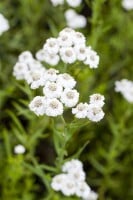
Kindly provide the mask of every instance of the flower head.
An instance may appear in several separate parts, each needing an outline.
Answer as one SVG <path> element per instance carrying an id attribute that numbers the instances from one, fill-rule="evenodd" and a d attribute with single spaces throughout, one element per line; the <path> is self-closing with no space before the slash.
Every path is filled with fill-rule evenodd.
<path id="1" fill-rule="evenodd" d="M 78 103 L 79 97 L 79 92 L 78 94 L 77 90 L 73 89 L 65 89 L 62 94 L 61 97 L 61 102 L 65 104 L 66 107 L 73 107 Z"/>
<path id="2" fill-rule="evenodd" d="M 29 106 L 30 110 L 34 112 L 37 116 L 42 115 L 46 114 L 45 113 L 46 107 L 46 98 L 42 96 L 38 96 L 34 97 L 34 99 L 30 102 Z"/>
<path id="3" fill-rule="evenodd" d="M 93 104 L 89 104 L 88 108 L 87 117 L 90 121 L 97 122 L 101 120 L 102 118 L 103 120 L 104 114 L 104 113 L 101 107 L 98 106 Z"/>
<path id="4" fill-rule="evenodd" d="M 0 35 L 1 35 L 9 29 L 9 23 L 7 19 L 0 13 Z"/>
<path id="5" fill-rule="evenodd" d="M 26 150 L 24 146 L 20 144 L 19 144 L 15 146 L 14 149 L 14 153 L 17 154 L 24 154 Z"/>

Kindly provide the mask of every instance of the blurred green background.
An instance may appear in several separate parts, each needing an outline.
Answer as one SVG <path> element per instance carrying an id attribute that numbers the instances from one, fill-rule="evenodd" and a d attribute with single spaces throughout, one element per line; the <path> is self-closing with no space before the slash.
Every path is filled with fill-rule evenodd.
<path id="1" fill-rule="evenodd" d="M 84 149 L 80 155 L 79 159 L 83 161 L 85 171 L 87 175 L 87 181 L 91 188 L 99 194 L 99 200 L 133 200 L 133 105 L 128 103 L 119 93 L 115 93 L 114 88 L 115 81 L 125 78 L 133 80 L 133 64 L 132 60 L 133 50 L 133 24 L 133 11 L 127 11 L 122 8 L 121 4 L 121 0 L 85 0 L 77 11 L 85 15 L 88 21 L 86 28 L 78 31 L 83 32 L 87 39 L 87 44 L 97 51 L 100 56 L 100 64 L 98 69 L 94 70 L 89 69 L 81 64 L 78 67 L 73 65 L 68 71 L 74 76 L 78 83 L 78 90 L 80 91 L 83 101 L 88 101 L 89 97 L 92 93 L 99 92 L 105 96 L 106 102 L 104 107 L 105 115 L 104 119 L 98 123 L 91 123 L 87 126 L 81 128 L 77 128 L 71 141 L 67 145 L 68 157 L 73 155 L 88 142 Z M 12 75 L 13 67 L 17 61 L 18 55 L 25 50 L 30 50 L 35 56 L 35 52 L 40 49 L 47 38 L 55 36 L 66 26 L 64 15 L 64 11 L 68 8 L 66 5 L 59 7 L 53 7 L 49 0 L 0 0 L 0 11 L 9 21 L 10 29 L 0 37 L 0 137 L 0 200 L 47 200 L 76 199 L 76 198 L 65 197 L 58 193 L 51 191 L 44 180 L 46 178 L 50 182 L 50 178 L 53 173 L 46 170 L 46 174 L 41 168 L 41 164 L 45 164 L 54 166 L 56 155 L 53 143 L 50 124 L 50 119 L 46 117 L 39 118 L 33 114 L 28 109 L 28 104 L 34 94 L 25 83 L 16 81 Z M 23 144 L 27 150 L 24 155 L 15 155 L 13 151 L 14 147 L 19 143 Z M 35 164 L 37 159 L 39 165 Z M 30 163 L 34 163 L 33 167 Z M 50 197 L 49 193 L 53 194 Z M 44 173 L 45 177 L 42 179 Z"/>

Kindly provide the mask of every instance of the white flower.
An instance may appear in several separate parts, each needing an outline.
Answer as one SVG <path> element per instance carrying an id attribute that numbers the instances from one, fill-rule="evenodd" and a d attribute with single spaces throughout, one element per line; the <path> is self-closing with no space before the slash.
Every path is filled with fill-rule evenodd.
<path id="1" fill-rule="evenodd" d="M 76 83 L 76 82 L 73 77 L 68 74 L 69 73 L 65 73 L 63 74 L 59 74 L 57 78 L 57 83 L 61 85 L 65 88 L 70 88 L 71 89 L 75 87 Z"/>
<path id="2" fill-rule="evenodd" d="M 25 79 L 29 85 L 30 84 L 31 84 L 31 88 L 34 89 L 40 88 L 39 87 L 44 85 L 45 82 L 44 77 L 45 69 L 43 68 L 40 69 L 38 70 L 39 69 L 32 70 L 26 73 L 28 74 L 25 75 Z"/>
<path id="3" fill-rule="evenodd" d="M 71 47 L 65 47 L 60 49 L 60 54 L 61 58 L 64 63 L 69 63 L 70 64 L 75 62 L 76 60 L 76 54 L 73 48 Z"/>
<path id="4" fill-rule="evenodd" d="M 64 4 L 64 0 L 50 0 L 54 7 L 55 6 L 56 6 Z"/>
<path id="5" fill-rule="evenodd" d="M 21 53 L 18 58 L 19 62 L 29 63 L 30 62 L 33 60 L 33 57 L 30 51 L 25 51 Z"/>
<path id="6" fill-rule="evenodd" d="M 74 9 L 68 9 L 65 13 L 65 17 L 67 21 L 69 21 L 73 19 L 73 16 L 74 18 L 76 14 L 77 14 Z"/>
<path id="7" fill-rule="evenodd" d="M 84 171 L 81 169 L 74 169 L 74 167 L 70 170 L 69 170 L 68 174 L 70 178 L 70 180 L 73 179 L 71 180 L 75 180 L 75 182 L 81 182 L 85 181 L 86 176 Z"/>
<path id="8" fill-rule="evenodd" d="M 98 194 L 91 190 L 87 198 L 83 198 L 83 200 L 97 200 L 98 198 Z"/>
<path id="9" fill-rule="evenodd" d="M 72 108 L 72 113 L 76 115 L 74 116 L 77 118 L 86 118 L 87 117 L 88 105 L 87 103 L 80 103 L 75 107 L 77 108 Z"/>
<path id="10" fill-rule="evenodd" d="M 76 194 L 78 197 L 87 198 L 89 195 L 91 190 L 87 183 L 84 181 L 80 181 L 82 182 L 77 182 Z"/>
<path id="11" fill-rule="evenodd" d="M 79 92 L 78 94 L 77 90 L 73 89 L 75 90 L 69 89 L 65 89 L 62 94 L 61 96 L 61 100 L 63 104 L 64 103 L 66 107 L 74 107 L 77 103 L 79 99 Z"/>
<path id="12" fill-rule="evenodd" d="M 26 150 L 24 146 L 20 144 L 19 144 L 15 146 L 14 149 L 14 153 L 17 154 L 24 154 Z"/>
<path id="13" fill-rule="evenodd" d="M 65 162 L 63 166 L 62 167 L 62 171 L 65 172 L 70 173 L 72 169 L 73 172 L 74 170 L 79 171 L 83 171 L 83 165 L 81 161 L 77 159 L 72 159 L 72 160 Z"/>
<path id="14" fill-rule="evenodd" d="M 81 4 L 82 0 L 66 0 L 66 2 L 67 2 L 69 6 L 73 7 L 77 7 Z"/>
<path id="15" fill-rule="evenodd" d="M 88 109 L 88 111 L 87 115 L 88 119 L 94 122 L 98 122 L 99 121 L 104 117 L 104 113 L 102 109 L 101 108 L 101 107 L 91 104 L 89 104 Z"/>
<path id="16" fill-rule="evenodd" d="M 125 8 L 127 10 L 132 10 L 133 8 L 133 0 L 122 0 L 122 4 L 123 8 Z"/>
<path id="17" fill-rule="evenodd" d="M 49 68 L 51 69 L 46 70 L 44 76 L 45 81 L 52 81 L 52 82 L 56 81 L 58 76 L 57 73 L 59 73 L 59 71 L 53 68 Z"/>
<path id="18" fill-rule="evenodd" d="M 45 113 L 46 107 L 46 98 L 42 96 L 38 96 L 34 97 L 34 99 L 30 102 L 29 106 L 30 110 L 34 112 L 37 116 L 42 115 L 46 114 Z"/>
<path id="19" fill-rule="evenodd" d="M 86 26 L 87 22 L 86 18 L 82 15 L 79 15 L 79 14 L 75 12 L 76 11 L 72 9 L 68 9 L 65 13 L 65 17 L 67 24 L 67 26 L 73 28 L 73 29 L 80 28 L 84 28 Z"/>
<path id="20" fill-rule="evenodd" d="M 76 54 L 77 59 L 81 61 L 84 61 L 86 58 L 87 49 L 86 48 L 84 45 L 78 45 L 74 47 Z"/>
<path id="21" fill-rule="evenodd" d="M 8 30 L 9 28 L 9 23 L 7 19 L 0 13 L 0 35 L 4 34 L 2 33 Z"/>
<path id="22" fill-rule="evenodd" d="M 88 103 L 93 104 L 97 106 L 102 107 L 104 107 L 102 106 L 106 103 L 104 103 L 104 99 L 105 99 L 103 95 L 96 93 L 98 94 L 94 94 L 90 96 L 90 102 Z"/>
<path id="23" fill-rule="evenodd" d="M 85 44 L 86 40 L 84 35 L 80 32 L 74 32 L 73 35 L 73 42 L 75 46 L 79 46 L 80 45 L 85 46 Z"/>
<path id="24" fill-rule="evenodd" d="M 45 61 L 45 56 L 47 56 L 46 51 L 43 49 L 40 49 L 38 52 L 37 50 L 36 57 L 39 61 Z"/>
<path id="25" fill-rule="evenodd" d="M 17 80 L 21 80 L 25 79 L 25 75 L 26 75 L 28 71 L 28 67 L 26 63 L 21 62 L 17 62 L 13 68 L 13 74 L 16 78 Z"/>
<path id="26" fill-rule="evenodd" d="M 130 81 L 126 79 L 122 79 L 121 81 L 116 81 L 115 84 L 115 91 L 117 92 L 121 92 L 121 93 L 126 100 L 131 103 L 133 103 L 133 81 Z"/>
<path id="27" fill-rule="evenodd" d="M 55 38 L 50 38 L 46 40 L 46 42 L 43 47 L 44 51 L 48 52 L 50 54 L 57 54 L 59 50 L 58 40 Z"/>
<path id="28" fill-rule="evenodd" d="M 53 189 L 53 190 L 57 191 L 61 191 L 64 183 L 66 181 L 67 177 L 67 175 L 65 174 L 61 174 L 54 176 L 52 179 L 51 186 Z"/>
<path id="29" fill-rule="evenodd" d="M 60 47 L 71 47 L 73 43 L 73 32 L 68 32 L 64 31 L 63 33 L 63 31 L 59 33 L 59 37 L 57 39 Z"/>
<path id="30" fill-rule="evenodd" d="M 46 115 L 50 116 L 55 117 L 59 115 L 62 115 L 63 113 L 63 106 L 61 102 L 55 98 L 52 99 L 47 99 L 47 100 Z"/>
<path id="31" fill-rule="evenodd" d="M 91 66 L 89 67 L 92 68 L 97 68 L 99 63 L 99 57 L 95 51 L 90 48 L 88 48 L 86 54 L 86 58 L 84 62 L 84 64 Z"/>
<path id="32" fill-rule="evenodd" d="M 43 91 L 44 95 L 48 98 L 59 98 L 61 95 L 63 89 L 61 85 L 57 83 L 53 82 L 47 81 L 44 88 L 43 87 Z"/>
<path id="33" fill-rule="evenodd" d="M 46 51 L 44 61 L 50 65 L 54 66 L 57 65 L 60 59 L 59 55 L 57 54 L 52 54 L 51 52 L 51 54 L 47 52 Z"/>
<path id="34" fill-rule="evenodd" d="M 67 174 L 67 176 L 68 176 L 64 182 L 62 186 L 61 192 L 66 196 L 70 196 L 75 194 L 76 189 L 76 185 L 75 180 L 71 179 L 70 178 Z"/>

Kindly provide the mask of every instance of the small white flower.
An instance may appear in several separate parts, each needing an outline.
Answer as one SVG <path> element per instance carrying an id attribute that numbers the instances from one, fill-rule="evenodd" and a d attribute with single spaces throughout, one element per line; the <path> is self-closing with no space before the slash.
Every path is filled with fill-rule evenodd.
<path id="1" fill-rule="evenodd" d="M 87 116 L 90 121 L 97 122 L 101 120 L 102 118 L 103 120 L 104 114 L 104 113 L 102 109 L 101 108 L 101 107 L 91 104 L 89 104 L 88 109 L 88 111 Z"/>
<path id="2" fill-rule="evenodd" d="M 16 78 L 18 80 L 24 80 L 25 79 L 25 75 L 26 75 L 28 71 L 28 67 L 26 63 L 21 62 L 17 62 L 13 68 L 13 74 Z"/>
<path id="3" fill-rule="evenodd" d="M 62 94 L 61 97 L 61 102 L 65 104 L 66 107 L 73 107 L 78 103 L 79 97 L 79 92 L 78 94 L 77 90 L 73 89 L 74 90 L 70 89 L 65 89 Z"/>
<path id="4" fill-rule="evenodd" d="M 74 32 L 73 37 L 73 42 L 75 46 L 79 46 L 80 45 L 85 46 L 85 44 L 86 40 L 84 35 L 80 32 Z"/>
<path id="5" fill-rule="evenodd" d="M 59 50 L 58 40 L 55 38 L 50 38 L 46 40 L 46 42 L 43 47 L 44 51 L 48 52 L 50 54 L 57 54 Z"/>
<path id="6" fill-rule="evenodd" d="M 67 175 L 65 174 L 61 174 L 54 176 L 52 179 L 51 186 L 53 190 L 57 191 L 61 191 L 64 183 L 67 178 Z"/>
<path id="7" fill-rule="evenodd" d="M 57 83 L 53 82 L 47 81 L 44 88 L 43 87 L 43 91 L 44 95 L 48 98 L 59 98 L 61 95 L 63 89 L 61 85 Z"/>
<path id="8" fill-rule="evenodd" d="M 66 0 L 66 2 L 67 2 L 69 6 L 73 7 L 77 7 L 81 4 L 82 0 Z"/>
<path id="9" fill-rule="evenodd" d="M 116 81 L 115 84 L 115 91 L 117 92 L 121 92 L 121 93 L 126 100 L 130 103 L 133 103 L 133 81 L 130 81 L 126 79 L 122 79 L 121 81 Z"/>
<path id="10" fill-rule="evenodd" d="M 37 60 L 41 61 L 45 61 L 45 57 L 47 56 L 46 51 L 43 49 L 39 49 L 41 50 L 37 51 L 36 56 Z"/>
<path id="11" fill-rule="evenodd" d="M 57 80 L 58 75 L 56 75 L 60 72 L 59 71 L 53 68 L 49 68 L 51 69 L 46 70 L 44 76 L 45 81 L 52 81 L 53 82 Z"/>
<path id="12" fill-rule="evenodd" d="M 62 115 L 63 113 L 63 105 L 62 104 L 58 99 L 54 98 L 52 99 L 47 99 L 47 100 L 46 115 L 49 116 L 55 117 L 59 115 Z"/>
<path id="13" fill-rule="evenodd" d="M 83 171 L 83 165 L 81 161 L 77 159 L 72 159 L 72 160 L 65 162 L 63 166 L 62 167 L 62 171 L 65 172 L 70 173 L 72 169 L 73 172 L 74 170 L 77 171 Z"/>
<path id="14" fill-rule="evenodd" d="M 58 54 L 49 54 L 48 51 L 45 55 L 45 57 L 44 61 L 49 64 L 49 65 L 54 66 L 58 64 L 60 60 L 60 58 Z"/>
<path id="15" fill-rule="evenodd" d="M 88 103 L 93 104 L 97 106 L 102 107 L 104 107 L 102 106 L 106 103 L 104 103 L 104 99 L 105 99 L 103 95 L 96 93 L 98 94 L 94 94 L 90 96 L 90 102 Z"/>
<path id="16" fill-rule="evenodd" d="M 89 195 L 91 190 L 87 183 L 84 181 L 80 181 L 82 182 L 77 182 L 76 193 L 76 194 L 78 197 L 87 198 Z"/>
<path id="17" fill-rule="evenodd" d="M 56 6 L 64 4 L 64 0 L 50 0 L 54 7 L 55 6 Z"/>
<path id="18" fill-rule="evenodd" d="M 76 184 L 74 180 L 72 178 L 71 180 L 68 174 L 67 177 L 62 186 L 61 192 L 66 196 L 70 196 L 75 194 L 76 188 Z"/>
<path id="19" fill-rule="evenodd" d="M 84 45 L 78 45 L 74 47 L 76 54 L 77 59 L 81 61 L 84 61 L 86 58 L 87 49 L 86 48 Z"/>
<path id="20" fill-rule="evenodd" d="M 7 19 L 0 13 L 0 35 L 4 34 L 2 33 L 8 30 L 9 28 L 9 23 Z"/>
<path id="21" fill-rule="evenodd" d="M 57 39 L 60 47 L 71 47 L 73 44 L 73 31 L 72 33 L 70 32 L 71 33 L 67 32 L 63 31 L 65 32 L 60 32 L 59 37 Z"/>
<path id="22" fill-rule="evenodd" d="M 34 99 L 30 102 L 29 106 L 30 110 L 34 112 L 37 116 L 42 115 L 46 114 L 45 113 L 46 107 L 46 98 L 42 96 L 38 96 L 34 97 Z"/>
<path id="23" fill-rule="evenodd" d="M 97 200 L 98 198 L 98 194 L 91 190 L 87 198 L 83 198 L 83 200 Z"/>
<path id="24" fill-rule="evenodd" d="M 65 88 L 70 88 L 71 89 L 75 87 L 76 83 L 76 82 L 73 77 L 68 74 L 69 73 L 65 73 L 63 74 L 59 74 L 57 78 L 57 83 L 61 85 Z"/>
<path id="25" fill-rule="evenodd" d="M 65 17 L 67 24 L 67 26 L 73 28 L 73 29 L 80 28 L 84 28 L 86 26 L 87 22 L 86 18 L 82 15 L 79 15 L 79 14 L 75 12 L 76 11 L 72 9 L 68 9 L 65 13 Z"/>
<path id="26" fill-rule="evenodd" d="M 87 103 L 80 103 L 75 107 L 77 108 L 72 108 L 72 113 L 76 115 L 74 116 L 77 118 L 86 118 L 87 117 L 88 105 Z"/>
<path id="27" fill-rule="evenodd" d="M 67 21 L 69 21 L 73 19 L 73 16 L 74 18 L 76 14 L 77 14 L 74 9 L 68 9 L 65 13 L 65 17 Z"/>
<path id="28" fill-rule="evenodd" d="M 69 63 L 70 64 L 75 62 L 76 60 L 76 54 L 73 48 L 71 47 L 65 47 L 60 49 L 60 54 L 61 58 L 64 63 Z"/>
<path id="29" fill-rule="evenodd" d="M 88 48 L 86 54 L 86 58 L 84 62 L 84 64 L 91 66 L 89 67 L 92 68 L 97 68 L 99 63 L 99 57 L 95 51 L 90 48 Z"/>
<path id="30" fill-rule="evenodd" d="M 73 179 L 71 180 L 75 180 L 75 182 L 81 182 L 85 181 L 86 176 L 84 171 L 81 169 L 76 169 L 72 168 L 68 173 L 68 174 L 70 178 L 70 180 Z"/>
<path id="31" fill-rule="evenodd" d="M 44 85 L 45 81 L 44 82 L 44 77 L 45 69 L 43 68 L 39 69 L 38 71 L 38 69 L 32 70 L 26 73 L 28 74 L 25 75 L 25 79 L 29 85 L 30 83 L 31 85 L 31 89 L 35 89 L 39 88 L 39 87 Z"/>
<path id="32" fill-rule="evenodd" d="M 127 10 L 132 10 L 133 8 L 133 0 L 122 0 L 122 4 L 123 8 L 125 8 Z"/>
<path id="33" fill-rule="evenodd" d="M 17 154 L 24 154 L 26 150 L 24 146 L 20 144 L 19 144 L 15 146 L 14 149 L 14 153 Z"/>
<path id="34" fill-rule="evenodd" d="M 19 62 L 29 63 L 30 62 L 33 60 L 33 57 L 30 51 L 25 51 L 21 53 L 18 58 Z"/>

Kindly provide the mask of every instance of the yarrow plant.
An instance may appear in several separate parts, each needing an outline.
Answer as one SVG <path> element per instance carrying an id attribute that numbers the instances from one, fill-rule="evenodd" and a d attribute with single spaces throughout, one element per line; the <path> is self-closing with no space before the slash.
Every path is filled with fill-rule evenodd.
<path id="1" fill-rule="evenodd" d="M 77 159 L 72 159 L 72 160 L 65 162 L 63 166 L 62 167 L 62 173 L 57 175 L 52 178 L 51 186 L 53 189 L 54 190 L 58 192 L 60 191 L 61 192 L 66 196 L 70 196 L 74 195 L 84 200 L 97 200 L 98 196 L 95 192 L 91 190 L 90 186 L 85 182 L 86 175 L 83 169 L 83 165 L 82 162 Z"/>
<path id="2" fill-rule="evenodd" d="M 133 103 L 133 81 L 127 80 L 128 79 L 123 79 L 119 81 L 116 81 L 115 84 L 115 90 L 116 92 L 120 92 L 123 96 L 129 103 Z"/>
<path id="3" fill-rule="evenodd" d="M 0 13 L 0 35 L 1 35 L 9 29 L 9 23 L 7 19 L 3 16 L 4 15 Z"/>
<path id="4" fill-rule="evenodd" d="M 103 119 L 104 115 L 102 108 L 104 105 L 104 96 L 98 93 L 90 95 L 90 99 L 87 104 L 87 102 L 80 102 L 80 94 L 76 87 L 77 82 L 73 76 L 66 71 L 62 73 L 58 70 L 58 66 L 54 66 L 57 68 L 51 68 L 47 67 L 47 64 L 51 65 L 60 65 L 60 63 L 71 64 L 76 63 L 76 61 L 82 61 L 85 65 L 89 65 L 91 69 L 92 68 L 97 68 L 99 61 L 99 57 L 95 51 L 93 51 L 91 47 L 87 47 L 85 43 L 86 40 L 84 34 L 77 32 L 70 28 L 64 28 L 59 34 L 58 38 L 49 38 L 44 45 L 43 48 L 36 53 L 36 60 L 32 55 L 30 51 L 25 51 L 20 54 L 16 63 L 13 70 L 13 74 L 17 80 L 25 80 L 32 90 L 38 89 L 43 94 L 34 96 L 34 97 L 29 104 L 29 108 L 35 115 L 40 116 L 48 116 L 52 121 L 53 132 L 55 133 L 55 139 L 56 147 L 58 158 L 57 157 L 58 168 L 60 168 L 63 163 L 63 160 L 66 154 L 66 143 L 70 140 L 73 135 L 72 132 L 73 128 L 71 129 L 72 124 L 77 123 L 76 127 L 77 125 L 80 129 L 80 124 L 78 125 L 79 120 L 86 120 L 87 125 L 89 121 L 98 122 Z M 78 160 L 73 160 L 65 163 L 62 167 L 63 173 L 55 176 L 52 180 L 51 187 L 56 191 L 61 191 L 64 195 L 68 196 L 75 195 L 85 200 L 97 200 L 98 195 L 90 189 L 85 180 L 85 173 L 83 169 L 82 163 Z M 60 131 L 56 130 L 55 118 L 61 119 L 64 128 Z M 68 109 L 71 110 L 72 122 L 67 123 L 64 114 Z M 15 153 L 23 153 L 24 149 L 20 146 L 15 148 Z M 61 151 L 57 150 L 57 143 L 62 144 Z M 63 140 L 57 136 L 58 132 L 63 135 Z M 40 62 L 45 61 L 45 66 Z M 60 59 L 62 61 L 59 63 Z"/>

